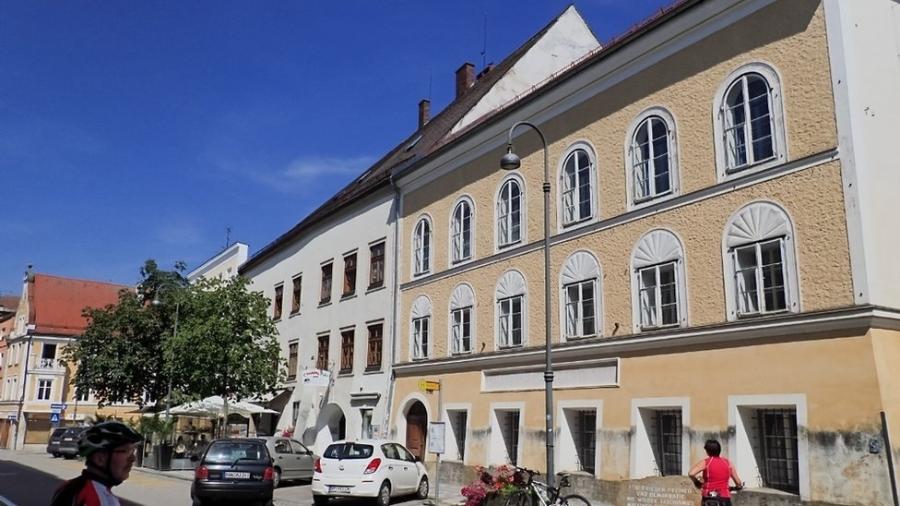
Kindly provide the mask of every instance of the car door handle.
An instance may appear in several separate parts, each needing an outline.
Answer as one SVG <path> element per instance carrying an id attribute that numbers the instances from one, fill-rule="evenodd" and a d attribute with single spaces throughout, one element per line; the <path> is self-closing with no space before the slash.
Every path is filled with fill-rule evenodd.
<path id="1" fill-rule="evenodd" d="M 395 468 L 392 466 L 388 466 L 389 471 L 390 470 L 392 470 Z"/>

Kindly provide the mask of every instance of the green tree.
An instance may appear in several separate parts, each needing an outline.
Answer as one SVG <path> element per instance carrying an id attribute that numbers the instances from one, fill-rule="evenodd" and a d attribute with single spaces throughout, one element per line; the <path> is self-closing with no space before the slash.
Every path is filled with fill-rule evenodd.
<path id="1" fill-rule="evenodd" d="M 177 388 L 198 398 L 219 395 L 226 399 L 238 400 L 272 392 L 283 378 L 285 365 L 280 357 L 280 347 L 275 326 L 268 314 L 269 300 L 259 293 L 247 290 L 248 281 L 240 276 L 228 280 L 204 279 L 190 286 L 181 306 L 178 335 L 168 341 L 166 346 Z"/>
<path id="2" fill-rule="evenodd" d="M 124 290 L 120 293 L 118 303 L 97 309 L 86 309 L 84 313 L 89 323 L 83 334 L 71 345 L 65 348 L 63 360 L 76 364 L 76 370 L 72 383 L 78 390 L 91 390 L 101 405 L 124 402 L 131 402 L 142 406 L 145 399 L 156 401 L 165 397 L 168 385 L 164 367 L 164 341 L 172 331 L 174 320 L 174 307 L 170 304 L 155 305 L 150 302 L 163 296 L 175 298 L 183 291 L 187 283 L 183 273 L 185 265 L 177 262 L 173 271 L 160 270 L 155 261 L 148 259 L 140 270 L 141 281 L 136 290 Z"/>

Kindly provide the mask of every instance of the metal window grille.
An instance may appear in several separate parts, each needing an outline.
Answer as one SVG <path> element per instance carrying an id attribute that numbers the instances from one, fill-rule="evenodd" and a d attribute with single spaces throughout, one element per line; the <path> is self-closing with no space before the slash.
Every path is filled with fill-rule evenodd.
<path id="1" fill-rule="evenodd" d="M 662 410 L 657 412 L 657 453 L 659 457 L 659 469 L 661 476 L 682 475 L 682 419 L 680 410 Z"/>
<path id="2" fill-rule="evenodd" d="M 460 461 L 464 460 L 465 456 L 466 431 L 467 421 L 467 411 L 452 411 L 451 413 L 450 420 L 458 453 L 458 457 Z"/>
<path id="3" fill-rule="evenodd" d="M 581 410 L 576 413 L 576 426 L 575 428 L 576 450 L 578 454 L 579 466 L 579 470 L 593 474 L 595 473 L 596 441 L 597 441 L 596 426 L 596 411 L 592 410 Z"/>
<path id="4" fill-rule="evenodd" d="M 511 465 L 517 465 L 517 459 L 519 440 L 519 425 L 520 415 L 518 411 L 504 411 L 500 413 L 501 429 L 509 462 Z"/>
<path id="5" fill-rule="evenodd" d="M 762 409 L 758 411 L 763 467 L 762 465 L 763 480 L 766 486 L 795 494 L 799 494 L 799 478 L 796 409 Z"/>

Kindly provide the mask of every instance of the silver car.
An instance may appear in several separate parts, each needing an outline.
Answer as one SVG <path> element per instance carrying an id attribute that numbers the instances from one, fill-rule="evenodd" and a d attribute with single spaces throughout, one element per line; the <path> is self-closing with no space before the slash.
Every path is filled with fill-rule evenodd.
<path id="1" fill-rule="evenodd" d="M 273 484 L 277 488 L 282 480 L 294 480 L 298 479 L 311 480 L 313 476 L 314 464 L 316 457 L 313 452 L 297 441 L 289 438 L 277 436 L 258 437 L 264 441 L 273 460 L 273 465 L 275 472 Z"/>

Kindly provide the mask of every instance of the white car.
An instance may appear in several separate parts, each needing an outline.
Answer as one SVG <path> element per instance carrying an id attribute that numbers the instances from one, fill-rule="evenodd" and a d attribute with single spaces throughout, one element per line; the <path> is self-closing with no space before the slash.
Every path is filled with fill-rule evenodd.
<path id="1" fill-rule="evenodd" d="M 401 444 L 385 440 L 337 441 L 328 446 L 320 458 L 315 461 L 312 488 L 314 503 L 318 506 L 326 505 L 330 497 L 345 497 L 374 498 L 379 506 L 388 506 L 392 497 L 414 494 L 421 499 L 428 498 L 429 480 L 425 465 Z"/>

